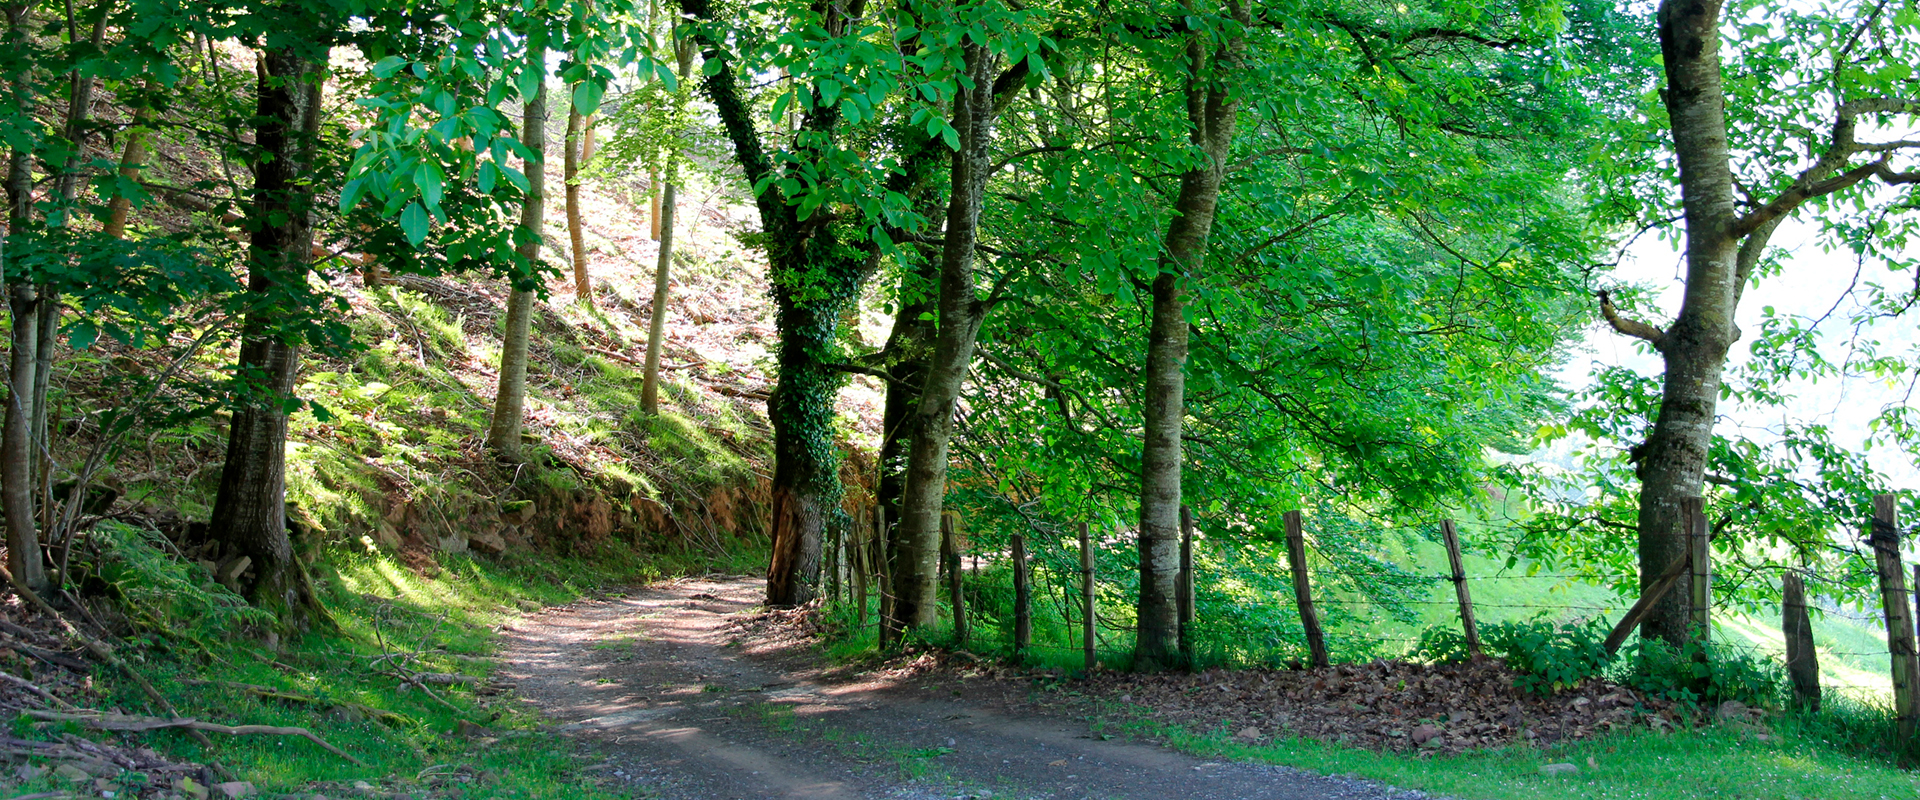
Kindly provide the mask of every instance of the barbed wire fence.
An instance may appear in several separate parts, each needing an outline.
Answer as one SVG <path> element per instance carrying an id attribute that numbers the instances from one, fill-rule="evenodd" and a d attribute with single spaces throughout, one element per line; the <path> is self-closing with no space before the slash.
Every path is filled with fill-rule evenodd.
<path id="1" fill-rule="evenodd" d="M 1350 567 L 1315 549 L 1309 566 L 1268 571 L 1269 586 L 1236 586 L 1232 593 L 1208 584 L 1193 562 L 1194 527 L 1184 531 L 1180 594 L 1180 639 L 1185 647 L 1212 642 L 1220 652 L 1198 653 L 1201 662 L 1243 666 L 1314 666 L 1316 651 L 1347 661 L 1413 656 L 1424 637 L 1367 629 L 1385 616 L 1405 627 L 1426 617 L 1409 609 L 1454 606 L 1456 623 L 1471 629 L 1474 611 L 1496 610 L 1509 620 L 1530 615 L 1558 623 L 1597 619 L 1612 622 L 1616 634 L 1634 627 L 1658 596 L 1642 596 L 1638 603 L 1472 601 L 1471 587 L 1510 581 L 1600 582 L 1633 578 L 1597 571 L 1470 574 L 1461 569 L 1458 539 L 1446 537 L 1452 568 L 1436 571 Z M 941 563 L 952 636 L 959 642 L 1060 666 L 1127 667 L 1134 654 L 1135 628 L 1130 600 L 1137 595 L 1137 570 L 1121 566 L 1132 540 L 1115 535 L 1101 539 L 1074 536 L 1027 521 L 1028 530 L 1012 534 L 1007 546 L 971 543 L 950 517 L 944 531 Z M 872 636 L 884 646 L 900 626 L 887 624 L 891 598 L 883 546 L 885 522 L 870 508 L 851 526 L 832 535 L 823 554 L 825 594 L 850 636 Z M 1896 551 L 1883 542 L 1890 520 L 1873 526 L 1883 540 L 1874 545 L 1884 562 L 1891 551 L 1894 562 L 1878 569 L 1883 596 L 1905 598 L 1884 606 L 1905 612 L 1891 624 L 1908 632 L 1904 655 L 1897 634 L 1883 650 L 1842 650 L 1805 645 L 1820 660 L 1845 659 L 1850 672 L 1867 672 L 1875 660 L 1891 666 L 1894 707 L 1900 716 L 1914 718 L 1920 695 L 1920 661 L 1914 654 L 1915 589 L 1920 587 L 1920 565 L 1908 586 Z M 1819 684 L 1869 702 L 1884 701 L 1889 683 L 1847 680 L 1831 670 L 1819 676 Z M 1712 635 L 1713 603 L 1710 588 L 1693 588 L 1702 640 Z M 1785 574 L 1804 571 L 1786 564 L 1746 565 L 1743 571 Z M 1318 605 L 1329 608 L 1340 625 L 1324 632 L 1315 616 Z M 1722 644 L 1774 656 L 1750 641 L 1741 643 L 1722 633 Z M 1299 587 L 1320 581 L 1333 585 L 1318 596 L 1299 595 Z M 1433 528 L 1430 524 L 1369 528 L 1375 534 Z M 1688 568 L 1708 587 L 1714 572 L 1709 565 Z M 1305 548 L 1297 519 L 1290 524 L 1290 546 Z M 1431 592 L 1453 584 L 1459 599 L 1434 599 Z M 1705 549 L 1703 525 L 1689 558 Z M 1016 597 L 1021 570 L 1030 590 Z M 1383 580 L 1392 591 L 1364 592 Z M 1030 620 L 1022 637 L 1018 619 Z"/>

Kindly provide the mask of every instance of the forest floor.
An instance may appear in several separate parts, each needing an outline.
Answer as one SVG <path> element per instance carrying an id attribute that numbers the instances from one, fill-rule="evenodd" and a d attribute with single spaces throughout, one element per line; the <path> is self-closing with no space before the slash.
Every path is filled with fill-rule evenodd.
<path id="1" fill-rule="evenodd" d="M 1111 798 L 1413 800 L 1427 796 L 1350 778 L 1322 776 L 1293 768 L 1209 761 L 1146 743 L 1116 740 L 1073 717 L 1047 713 L 1032 703 L 1033 680 L 993 675 L 991 670 L 916 669 L 913 664 L 862 668 L 823 664 L 807 637 L 764 635 L 767 627 L 754 624 L 762 583 L 749 577 L 671 580 L 627 595 L 548 609 L 503 630 L 503 667 L 522 699 L 561 722 L 557 728 L 606 758 L 596 769 L 640 793 L 673 798 Z"/>

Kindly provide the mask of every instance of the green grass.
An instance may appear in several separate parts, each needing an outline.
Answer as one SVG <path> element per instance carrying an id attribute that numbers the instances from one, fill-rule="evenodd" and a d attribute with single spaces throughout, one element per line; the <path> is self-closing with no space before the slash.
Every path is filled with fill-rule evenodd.
<path id="1" fill-rule="evenodd" d="M 1259 747 L 1235 742 L 1226 731 L 1199 732 L 1177 729 L 1128 714 L 1106 726 L 1131 735 L 1163 737 L 1171 746 L 1197 755 L 1278 764 L 1327 774 L 1350 775 L 1464 800 L 1560 800 L 1574 798 L 1656 800 L 1691 800 L 1704 797 L 1767 800 L 1875 800 L 1920 795 L 1920 776 L 1895 768 L 1884 760 L 1843 754 L 1822 737 L 1835 735 L 1849 723 L 1792 717 L 1778 719 L 1764 742 L 1751 731 L 1716 726 L 1664 733 L 1641 730 L 1543 749 L 1522 746 L 1458 755 L 1402 755 L 1381 753 L 1315 740 L 1290 738 Z M 1568 762 L 1580 768 L 1576 775 L 1544 776 L 1541 766 Z M 1838 717 L 1872 728 L 1879 716 L 1859 717 L 1844 709 Z"/>
<path id="2" fill-rule="evenodd" d="M 633 796 L 629 792 L 601 786 L 597 778 L 580 770 L 596 762 L 542 729 L 542 720 L 508 695 L 486 696 L 471 686 L 432 687 L 444 703 L 417 689 L 405 692 L 391 667 L 485 677 L 497 653 L 496 627 L 516 621 L 526 609 L 578 599 L 600 590 L 675 574 L 706 572 L 706 564 L 612 549 L 581 558 L 525 556 L 494 562 L 447 556 L 421 573 L 381 553 L 334 552 L 319 584 L 337 629 L 292 638 L 277 652 L 262 643 L 238 600 L 135 536 L 117 543 L 110 578 L 130 602 L 163 590 L 177 602 L 154 609 L 143 624 L 147 645 L 122 651 L 182 714 L 219 723 L 301 726 L 368 764 L 358 767 L 302 739 L 274 736 L 215 736 L 211 753 L 178 732 L 147 734 L 134 738 L 182 760 L 216 762 L 269 793 L 296 791 L 320 781 L 348 785 L 360 780 L 406 793 L 458 782 L 464 798 L 569 798 L 603 800 Z M 94 705 L 144 713 L 158 713 L 121 675 L 104 672 L 99 679 L 109 694 Z M 17 735 L 54 739 L 72 728 L 15 723 Z M 317 703 L 297 703 L 259 697 L 241 684 L 313 698 Z M 18 789 L 56 788 L 60 781 L 49 775 Z M 390 720 L 371 719 L 356 708 L 365 707 Z"/>

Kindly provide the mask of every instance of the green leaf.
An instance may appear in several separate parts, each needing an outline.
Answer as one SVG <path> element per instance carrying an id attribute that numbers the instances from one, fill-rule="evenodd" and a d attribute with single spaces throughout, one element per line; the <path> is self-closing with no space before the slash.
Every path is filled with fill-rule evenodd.
<path id="1" fill-rule="evenodd" d="M 68 339 L 70 347 L 74 350 L 86 350 L 97 340 L 99 333 L 98 327 L 92 322 L 85 319 L 79 319 L 68 328 Z"/>
<path id="2" fill-rule="evenodd" d="M 376 77 L 385 79 L 390 76 L 408 63 L 408 59 L 397 55 L 386 57 L 373 65 L 372 71 Z"/>
<path id="3" fill-rule="evenodd" d="M 590 115 L 596 113 L 600 107 L 603 98 L 605 87 L 597 81 L 587 80 L 578 84 L 575 88 L 572 96 L 572 100 L 575 110 L 582 115 Z"/>
<path id="4" fill-rule="evenodd" d="M 418 247 L 424 242 L 428 232 L 429 224 L 429 218 L 425 209 L 417 202 L 410 202 L 400 217 L 400 225 L 408 240 L 413 246 Z"/>
<path id="5" fill-rule="evenodd" d="M 416 169 L 414 179 L 428 210 L 437 210 L 442 203 L 444 189 L 444 173 L 437 163 L 423 160 Z"/>

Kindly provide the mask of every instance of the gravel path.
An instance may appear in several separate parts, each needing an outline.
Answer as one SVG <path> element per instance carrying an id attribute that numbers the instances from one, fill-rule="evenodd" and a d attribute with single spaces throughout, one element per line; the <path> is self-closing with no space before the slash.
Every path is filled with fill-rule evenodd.
<path id="1" fill-rule="evenodd" d="M 596 768 L 633 787 L 637 796 L 697 800 L 744 798 L 1003 798 L 1189 800 L 1418 800 L 1425 795 L 1359 781 L 1270 766 L 1209 762 L 1148 744 L 1100 739 L 1079 721 L 1014 712 L 1022 683 L 945 676 L 901 678 L 828 671 L 799 646 L 756 647 L 729 624 L 756 606 L 762 589 L 759 580 L 730 578 L 664 583 L 621 598 L 547 610 L 506 631 L 506 669 L 521 697 L 560 722 L 559 731 L 582 740 L 606 757 Z"/>

